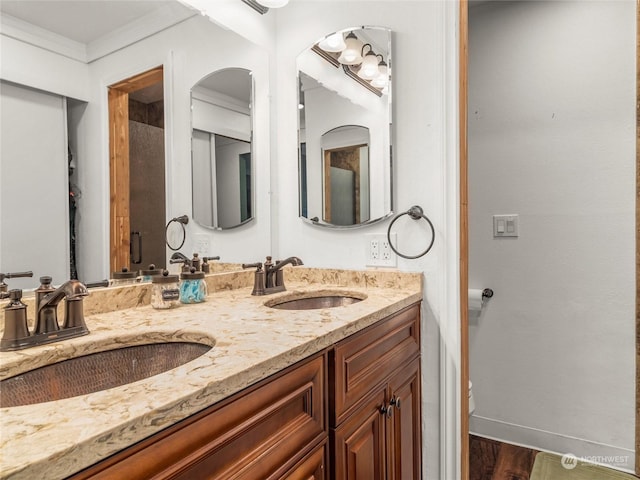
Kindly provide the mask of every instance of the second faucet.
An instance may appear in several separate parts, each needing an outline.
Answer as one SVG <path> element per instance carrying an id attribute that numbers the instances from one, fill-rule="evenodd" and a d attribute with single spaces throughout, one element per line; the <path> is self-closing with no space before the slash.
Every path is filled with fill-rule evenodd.
<path id="1" fill-rule="evenodd" d="M 260 262 L 251 264 L 243 264 L 242 268 L 251 268 L 256 267 L 254 288 L 251 295 L 265 295 L 286 290 L 284 282 L 282 267 L 288 265 L 297 266 L 304 265 L 300 258 L 293 256 L 280 261 L 273 262 L 271 256 L 267 256 L 264 265 L 264 272 L 263 266 Z"/>

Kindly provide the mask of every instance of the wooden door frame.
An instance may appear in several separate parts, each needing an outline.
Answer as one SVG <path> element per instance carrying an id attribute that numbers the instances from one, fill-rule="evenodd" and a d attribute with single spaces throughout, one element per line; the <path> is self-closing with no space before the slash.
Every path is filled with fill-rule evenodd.
<path id="1" fill-rule="evenodd" d="M 467 135 L 468 93 L 468 0 L 459 0 L 459 124 L 460 134 L 459 144 L 460 166 L 460 310 L 460 326 L 461 354 L 460 363 L 461 379 L 460 390 L 461 394 L 460 423 L 461 446 L 460 471 L 462 480 L 469 480 L 469 439 L 468 404 L 465 394 L 468 390 L 469 374 L 468 315 L 468 297 L 464 292 L 468 291 L 468 143 Z M 636 401 L 635 428 L 635 474 L 640 476 L 640 415 L 640 296 L 637 291 L 640 283 L 640 110 L 640 0 L 637 0 L 636 5 L 636 171 L 636 331 Z"/>
<path id="2" fill-rule="evenodd" d="M 124 267 L 130 267 L 130 211 L 129 204 L 130 200 L 129 185 L 129 93 L 163 81 L 163 65 L 108 86 L 109 134 L 110 185 L 110 271 L 115 272 Z"/>
<path id="3" fill-rule="evenodd" d="M 636 422 L 635 427 L 635 471 L 636 475 L 640 476 L 640 440 L 640 297 L 638 290 L 640 283 L 640 154 L 640 57 L 640 0 L 636 1 L 636 32 L 637 36 L 636 41 L 636 413 L 635 418 Z"/>
<path id="4" fill-rule="evenodd" d="M 467 134 L 468 90 L 468 0 L 459 0 L 459 126 L 459 162 L 460 202 L 460 329 L 461 354 L 460 359 L 460 376 L 461 380 L 460 389 L 460 438 L 461 451 L 460 464 L 461 480 L 469 480 L 469 405 L 466 394 L 469 388 L 469 356 L 468 333 L 468 272 L 468 142 Z"/>

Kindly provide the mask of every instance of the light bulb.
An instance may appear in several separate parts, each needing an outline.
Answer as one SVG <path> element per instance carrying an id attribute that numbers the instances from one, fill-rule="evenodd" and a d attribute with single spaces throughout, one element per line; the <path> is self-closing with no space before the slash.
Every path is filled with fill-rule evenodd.
<path id="1" fill-rule="evenodd" d="M 257 2 L 258 3 L 265 7 L 270 8 L 280 8 L 285 6 L 288 4 L 289 0 L 256 0 Z"/>
<path id="2" fill-rule="evenodd" d="M 366 80 L 372 80 L 379 74 L 378 61 L 376 54 L 370 50 L 365 56 L 363 60 L 360 68 L 358 72 L 358 76 Z"/>
<path id="3" fill-rule="evenodd" d="M 323 39 L 318 45 L 321 49 L 325 51 L 334 53 L 341 52 L 346 48 L 346 45 L 342 33 L 338 32 L 328 36 Z"/>
<path id="4" fill-rule="evenodd" d="M 371 81 L 371 85 L 376 88 L 381 89 L 385 88 L 386 87 L 388 82 L 388 78 L 387 77 L 382 75 L 379 75 Z"/>
<path id="5" fill-rule="evenodd" d="M 346 48 L 342 52 L 338 60 L 341 64 L 348 65 L 359 65 L 362 61 L 361 53 L 363 45 L 361 41 L 351 32 L 347 36 L 345 40 Z"/>
<path id="6" fill-rule="evenodd" d="M 372 86 L 381 89 L 386 87 L 388 83 L 389 79 L 388 72 L 388 66 L 383 60 L 379 62 L 377 68 L 378 72 L 371 82 Z"/>

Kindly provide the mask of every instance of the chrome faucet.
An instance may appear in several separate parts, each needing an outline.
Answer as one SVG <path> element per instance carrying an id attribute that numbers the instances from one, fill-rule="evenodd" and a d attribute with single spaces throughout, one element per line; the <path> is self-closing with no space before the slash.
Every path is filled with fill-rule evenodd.
<path id="1" fill-rule="evenodd" d="M 88 334 L 89 330 L 85 324 L 82 301 L 89 293 L 86 286 L 77 280 L 69 280 L 56 289 L 50 287 L 51 277 L 41 277 L 41 287 L 36 290 L 36 318 L 34 330 L 30 335 L 27 323 L 26 305 L 21 302 L 22 290 L 11 290 L 11 303 L 5 307 L 5 325 L 4 334 L 0 343 L 0 351 L 16 350 L 53 342 Z M 58 321 L 56 309 L 63 298 L 65 302 L 65 318 L 61 327 Z"/>

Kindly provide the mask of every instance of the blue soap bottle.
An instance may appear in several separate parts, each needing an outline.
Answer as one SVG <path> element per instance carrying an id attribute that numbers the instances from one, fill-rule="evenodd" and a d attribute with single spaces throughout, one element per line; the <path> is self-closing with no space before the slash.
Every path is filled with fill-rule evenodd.
<path id="1" fill-rule="evenodd" d="M 195 267 L 191 267 L 188 272 L 183 272 L 180 276 L 180 302 L 184 304 L 199 303 L 206 301 L 207 292 L 207 288 L 205 280 L 205 273 L 201 271 L 196 271 Z"/>

